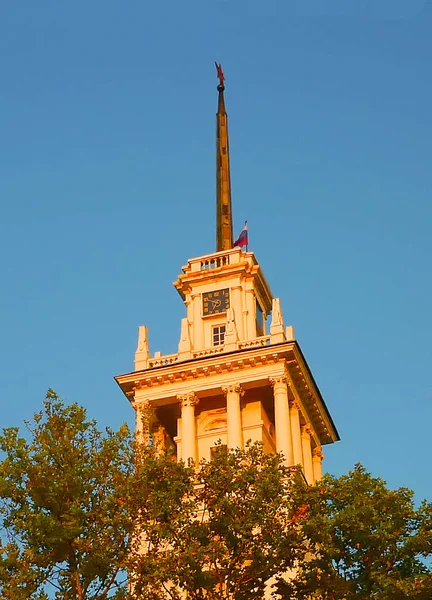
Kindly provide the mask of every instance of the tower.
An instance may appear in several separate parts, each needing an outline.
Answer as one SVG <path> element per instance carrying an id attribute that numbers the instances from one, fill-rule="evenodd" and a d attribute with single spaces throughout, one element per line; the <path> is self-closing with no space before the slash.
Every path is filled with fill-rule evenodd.
<path id="1" fill-rule="evenodd" d="M 224 95 L 224 78 L 221 67 L 217 65 L 219 81 L 218 92 L 216 167 L 217 210 L 216 252 L 188 260 L 174 284 L 185 306 L 185 316 L 181 322 L 178 352 L 168 355 L 150 354 L 147 327 L 140 325 L 134 371 L 114 378 L 135 409 L 137 433 L 142 431 L 145 411 L 151 407 L 158 425 L 158 443 L 173 450 L 178 460 L 211 459 L 212 449 L 219 440 L 229 448 L 242 447 L 249 440 L 262 442 L 266 452 L 282 452 L 287 466 L 301 466 L 308 484 L 318 480 L 322 474 L 322 446 L 339 440 L 338 433 L 294 334 L 294 327 L 284 325 L 280 299 L 274 298 L 254 253 L 234 245 L 230 176 L 228 125 Z"/>

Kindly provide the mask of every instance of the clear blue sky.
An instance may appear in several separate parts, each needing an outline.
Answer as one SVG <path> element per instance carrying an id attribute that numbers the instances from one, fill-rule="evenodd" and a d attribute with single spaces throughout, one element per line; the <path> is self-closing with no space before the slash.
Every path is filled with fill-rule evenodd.
<path id="1" fill-rule="evenodd" d="M 0 319 L 0 423 L 4 426 L 18 425 L 40 408 L 47 387 L 53 387 L 68 401 L 81 402 L 102 425 L 116 426 L 134 416 L 112 376 L 132 370 L 138 324 L 149 324 L 151 351 L 176 352 L 184 306 L 171 284 L 188 258 L 214 250 L 216 76 L 213 61 L 221 61 L 225 69 L 230 130 L 233 199 L 237 234 L 246 218 L 250 228 L 250 249 L 255 251 L 275 295 L 281 297 L 286 324 L 292 324 L 343 440 L 325 450 L 327 470 L 343 474 L 358 461 L 393 485 L 414 487 L 419 497 L 432 497 L 430 446 L 431 396 L 431 207 L 432 5 L 420 0 L 204 0 L 159 2 L 96 0 L 22 2 L 3 0 L 0 5 L 0 126 L 1 272 Z"/>

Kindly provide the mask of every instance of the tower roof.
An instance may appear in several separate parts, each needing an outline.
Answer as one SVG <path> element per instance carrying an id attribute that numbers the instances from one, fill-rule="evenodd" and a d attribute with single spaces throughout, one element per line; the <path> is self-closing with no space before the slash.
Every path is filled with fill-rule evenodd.
<path id="1" fill-rule="evenodd" d="M 225 78 L 220 64 L 215 63 L 219 80 L 218 91 L 218 109 L 216 117 L 216 196 L 217 200 L 216 215 L 217 228 L 216 233 L 216 252 L 232 249 L 233 245 L 233 227 L 231 191 L 229 149 L 228 130 L 228 119 L 225 108 L 224 92 L 225 88 L 224 82 Z"/>

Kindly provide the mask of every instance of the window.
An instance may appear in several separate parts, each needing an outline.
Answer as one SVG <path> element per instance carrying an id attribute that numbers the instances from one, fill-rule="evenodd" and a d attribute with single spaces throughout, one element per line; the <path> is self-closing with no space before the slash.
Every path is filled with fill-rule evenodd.
<path id="1" fill-rule="evenodd" d="M 224 343 L 226 327 L 225 325 L 220 325 L 222 326 L 217 326 L 213 327 L 212 333 L 213 341 L 213 346 L 217 346 L 225 344 Z"/>

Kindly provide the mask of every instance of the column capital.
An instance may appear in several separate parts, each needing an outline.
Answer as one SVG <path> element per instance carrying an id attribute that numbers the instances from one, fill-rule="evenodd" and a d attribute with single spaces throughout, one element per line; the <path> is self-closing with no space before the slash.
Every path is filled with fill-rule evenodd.
<path id="1" fill-rule="evenodd" d="M 229 393 L 236 393 L 242 396 L 244 395 L 244 391 L 241 385 L 239 384 L 233 384 L 226 386 L 222 387 L 222 392 L 226 395 Z"/>
<path id="2" fill-rule="evenodd" d="M 313 450 L 313 457 L 320 460 L 320 461 L 324 459 L 325 455 L 322 453 L 322 449 L 321 446 L 316 446 Z"/>
<path id="3" fill-rule="evenodd" d="M 180 404 L 182 408 L 185 407 L 193 407 L 197 405 L 199 401 L 199 399 L 198 398 L 194 392 L 192 392 L 182 395 L 177 395 L 177 399 Z"/>
<path id="4" fill-rule="evenodd" d="M 290 405 L 290 409 L 293 411 L 298 410 L 296 411 L 300 410 L 300 406 L 298 400 L 294 398 L 295 399 L 290 399 L 289 403 Z"/>
<path id="5" fill-rule="evenodd" d="M 269 381 L 273 388 L 274 388 L 281 385 L 286 386 L 288 382 L 288 379 L 286 375 L 279 375 L 281 376 L 269 377 Z"/>
<path id="6" fill-rule="evenodd" d="M 141 410 L 146 410 L 152 407 L 151 402 L 149 399 L 145 399 L 145 400 L 139 403 L 138 405 L 138 409 Z"/>
<path id="7" fill-rule="evenodd" d="M 308 423 L 304 425 L 303 425 L 301 429 L 301 433 L 303 437 L 308 438 L 310 438 L 312 431 L 311 425 Z"/>

